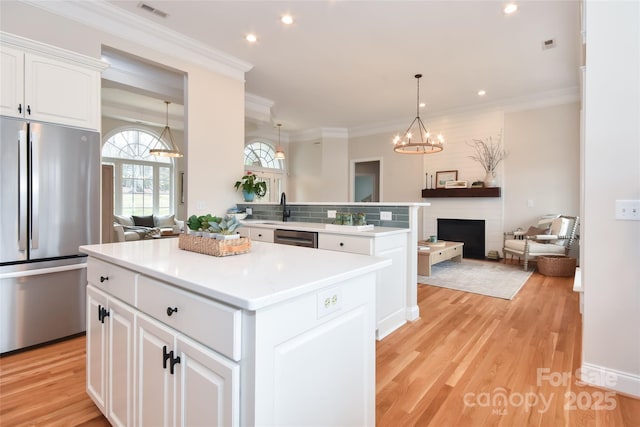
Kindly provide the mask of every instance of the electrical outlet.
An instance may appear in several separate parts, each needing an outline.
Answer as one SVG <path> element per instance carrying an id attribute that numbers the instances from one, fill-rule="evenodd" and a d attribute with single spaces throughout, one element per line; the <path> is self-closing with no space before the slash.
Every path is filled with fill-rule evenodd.
<path id="1" fill-rule="evenodd" d="M 199 201 L 196 201 L 196 209 L 198 210 L 202 210 L 206 209 L 206 202 L 201 200 L 197 200 Z"/>
<path id="2" fill-rule="evenodd" d="M 640 221 L 640 200 L 616 200 L 615 211 L 615 218 L 618 220 L 631 220 Z"/>
<path id="3" fill-rule="evenodd" d="M 336 215 L 337 211 L 335 210 L 328 210 L 327 213 L 327 218 L 336 218 Z"/>
<path id="4" fill-rule="evenodd" d="M 317 302 L 318 318 L 321 318 L 332 313 L 337 311 L 341 309 L 341 290 L 338 288 L 333 288 L 317 293 Z"/>
<path id="5" fill-rule="evenodd" d="M 252 208 L 245 208 L 245 213 L 248 215 L 252 215 Z"/>
<path id="6" fill-rule="evenodd" d="M 380 214 L 380 220 L 383 221 L 391 221 L 392 219 L 392 212 L 386 211 L 381 211 Z"/>
<path id="7" fill-rule="evenodd" d="M 532 199 L 528 199 L 530 200 L 527 200 L 527 207 L 532 208 L 534 205 L 534 201 Z"/>

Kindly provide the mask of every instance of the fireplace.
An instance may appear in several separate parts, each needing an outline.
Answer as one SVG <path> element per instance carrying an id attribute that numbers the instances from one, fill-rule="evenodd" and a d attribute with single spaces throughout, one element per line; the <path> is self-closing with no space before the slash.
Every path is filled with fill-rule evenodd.
<path id="1" fill-rule="evenodd" d="M 485 259 L 485 220 L 457 219 L 447 219 L 437 218 L 437 235 L 440 240 L 464 242 L 463 253 L 463 258 L 481 259 Z"/>

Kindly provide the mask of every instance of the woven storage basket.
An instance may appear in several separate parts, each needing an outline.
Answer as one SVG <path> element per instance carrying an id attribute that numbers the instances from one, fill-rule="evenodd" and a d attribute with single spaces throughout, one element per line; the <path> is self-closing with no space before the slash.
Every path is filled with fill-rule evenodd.
<path id="1" fill-rule="evenodd" d="M 576 259 L 567 256 L 557 255 L 550 255 L 538 257 L 537 263 L 538 271 L 545 276 L 562 277 L 570 277 L 574 275 L 576 267 Z"/>
<path id="2" fill-rule="evenodd" d="M 249 253 L 251 246 L 251 242 L 249 238 L 241 237 L 237 239 L 225 240 L 212 239 L 188 234 L 179 234 L 179 248 L 184 250 L 221 257 L 225 256 Z"/>

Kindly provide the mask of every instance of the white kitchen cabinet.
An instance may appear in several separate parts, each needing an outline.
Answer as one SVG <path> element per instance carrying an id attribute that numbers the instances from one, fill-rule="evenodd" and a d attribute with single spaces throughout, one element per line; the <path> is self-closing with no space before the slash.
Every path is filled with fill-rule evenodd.
<path id="1" fill-rule="evenodd" d="M 5 33 L 3 33 L 3 44 L 0 48 L 1 60 L 0 113 L 6 116 L 66 125 L 96 130 L 100 130 L 100 109 L 101 71 L 107 67 L 102 61 Z"/>
<path id="2" fill-rule="evenodd" d="M 248 237 L 254 241 L 259 241 L 269 243 L 274 243 L 274 229 L 258 227 L 247 227 L 245 226 L 238 229 L 238 233 L 243 237 Z"/>
<path id="3" fill-rule="evenodd" d="M 407 237 L 406 233 L 377 236 L 356 236 L 340 234 L 319 233 L 318 240 L 318 248 L 322 249 L 376 256 L 393 260 L 391 265 L 377 272 L 377 289 L 376 310 L 377 330 L 376 335 L 378 340 L 382 339 L 406 322 L 406 265 Z"/>
<path id="4" fill-rule="evenodd" d="M 89 284 L 87 292 L 87 391 L 94 401 L 114 426 L 125 426 L 132 425 L 133 417 L 133 399 L 134 315 L 133 309 L 102 292 Z"/>

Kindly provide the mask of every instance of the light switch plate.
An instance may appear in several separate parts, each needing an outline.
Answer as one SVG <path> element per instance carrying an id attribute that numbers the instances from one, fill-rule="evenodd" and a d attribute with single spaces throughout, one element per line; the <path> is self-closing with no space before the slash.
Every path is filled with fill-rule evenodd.
<path id="1" fill-rule="evenodd" d="M 640 200 L 616 200 L 615 209 L 615 219 L 620 220 L 631 220 L 640 221 Z"/>
<path id="2" fill-rule="evenodd" d="M 328 210 L 327 213 L 327 218 L 336 218 L 336 215 L 337 211 L 335 210 Z"/>
<path id="3" fill-rule="evenodd" d="M 385 221 L 391 221 L 392 219 L 392 212 L 388 211 L 380 211 L 380 220 Z"/>
<path id="4" fill-rule="evenodd" d="M 248 215 L 252 215 L 252 208 L 245 208 L 245 213 Z"/>

